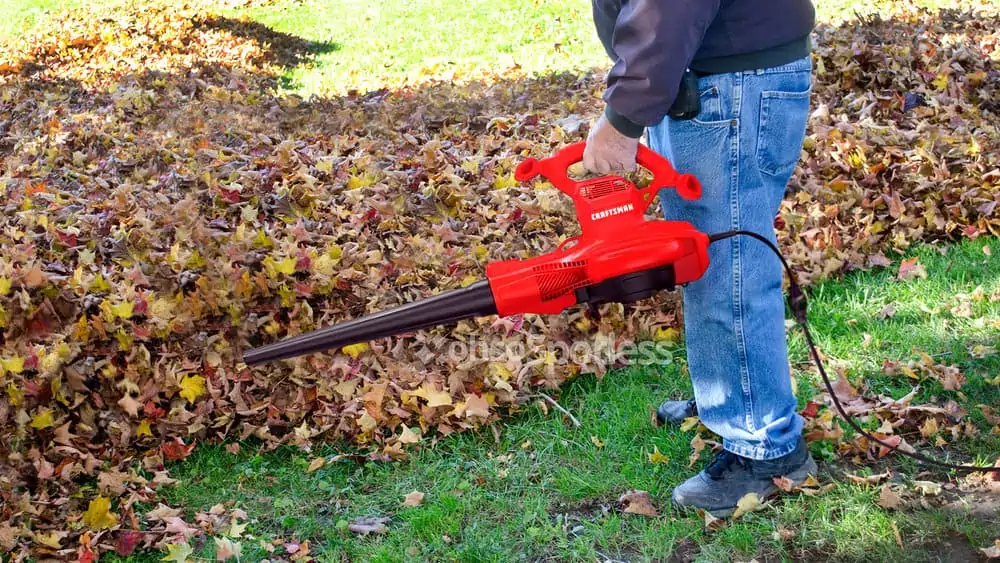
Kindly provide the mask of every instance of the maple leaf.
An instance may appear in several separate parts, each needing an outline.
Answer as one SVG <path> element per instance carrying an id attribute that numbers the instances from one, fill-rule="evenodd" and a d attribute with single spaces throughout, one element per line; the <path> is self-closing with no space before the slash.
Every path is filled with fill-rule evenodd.
<path id="1" fill-rule="evenodd" d="M 669 457 L 661 453 L 656 445 L 654 445 L 654 451 L 648 455 L 649 462 L 655 464 L 659 463 L 664 464 L 669 463 Z"/>
<path id="2" fill-rule="evenodd" d="M 177 563 L 185 563 L 194 552 L 191 546 L 186 542 L 179 543 L 166 543 L 167 555 L 160 560 L 165 561 L 173 561 Z"/>
<path id="3" fill-rule="evenodd" d="M 123 557 L 131 555 L 134 551 L 137 545 L 138 541 L 142 536 L 142 532 L 131 530 L 121 530 L 117 533 L 117 537 L 115 545 L 115 551 L 118 555 Z"/>
<path id="4" fill-rule="evenodd" d="M 118 517 L 110 511 L 110 499 L 98 495 L 98 497 L 90 501 L 88 509 L 83 516 L 83 522 L 89 527 L 94 530 L 99 530 L 112 528 L 118 524 Z"/>
<path id="5" fill-rule="evenodd" d="M 927 278 L 927 273 L 923 265 L 919 264 L 917 256 L 912 258 L 905 259 L 901 262 L 897 276 L 897 279 L 903 281 L 907 281 L 916 277 Z"/>
<path id="6" fill-rule="evenodd" d="M 54 425 L 54 417 L 52 409 L 45 409 L 34 416 L 31 420 L 30 427 L 37 429 L 43 429 L 51 427 Z"/>
<path id="7" fill-rule="evenodd" d="M 195 446 L 194 441 L 189 445 L 185 445 L 182 439 L 176 436 L 173 440 L 165 442 L 161 445 L 161 449 L 167 459 L 175 461 L 184 459 L 192 452 Z"/>
<path id="8" fill-rule="evenodd" d="M 226 561 L 233 558 L 239 559 L 242 551 L 242 546 L 240 542 L 234 542 L 228 538 L 214 538 L 214 542 L 216 547 L 216 561 Z"/>
<path id="9" fill-rule="evenodd" d="M 232 538 L 240 538 L 248 525 L 246 522 L 240 523 L 235 520 L 233 520 L 230 525 L 230 527 L 226 535 Z"/>
<path id="10" fill-rule="evenodd" d="M 187 375 L 182 378 L 180 385 L 180 395 L 190 403 L 193 403 L 206 392 L 205 379 L 200 375 Z"/>
<path id="11" fill-rule="evenodd" d="M 883 508 L 890 509 L 896 509 L 900 507 L 902 500 L 896 492 L 891 489 L 888 484 L 882 486 L 877 504 Z"/>

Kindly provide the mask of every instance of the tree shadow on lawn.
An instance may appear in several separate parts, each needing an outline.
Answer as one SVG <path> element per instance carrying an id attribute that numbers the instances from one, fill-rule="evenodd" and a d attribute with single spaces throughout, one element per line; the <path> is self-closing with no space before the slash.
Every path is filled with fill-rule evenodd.
<path id="1" fill-rule="evenodd" d="M 327 391 L 332 371 L 242 370 L 233 352 L 275 340 L 280 334 L 326 324 L 458 286 L 465 275 L 481 275 L 479 259 L 467 256 L 473 243 L 487 248 L 486 260 L 509 258 L 516 250 L 534 254 L 552 249 L 573 222 L 566 206 L 544 209 L 531 188 L 494 189 L 517 161 L 526 156 L 546 156 L 563 144 L 586 138 L 579 118 L 599 112 L 599 77 L 556 74 L 533 78 L 499 76 L 494 83 L 428 83 L 401 90 L 305 100 L 273 96 L 276 77 L 259 65 L 295 66 L 337 45 L 312 43 L 259 25 L 210 16 L 199 25 L 240 38 L 263 55 L 248 63 L 221 52 L 196 65 L 125 75 L 104 68 L 105 76 L 53 79 L 67 61 L 32 57 L 0 85 L 5 220 L 24 234 L 18 241 L 0 234 L 9 263 L 38 265 L 44 280 L 36 286 L 23 275 L 14 282 L 30 299 L 0 298 L 10 317 L 0 342 L 14 351 L 55 345 L 60 334 L 83 349 L 70 361 L 64 386 L 88 403 L 86 412 L 60 407 L 53 381 L 64 374 L 46 374 L 31 365 L 7 380 L 29 389 L 25 410 L 54 409 L 57 425 L 69 424 L 82 462 L 89 454 L 118 466 L 129 452 L 155 453 L 174 436 L 206 442 L 261 434 L 271 445 L 295 443 L 299 425 L 326 428 L 330 437 L 356 429 L 358 400 L 344 413 L 345 402 Z M 307 272 L 292 273 L 284 295 L 267 286 L 272 248 L 324 249 L 334 244 L 354 254 L 378 249 L 377 283 L 345 271 L 346 282 L 319 292 Z M 146 370 L 137 345 L 149 351 L 149 366 L 181 362 L 212 377 L 222 369 L 234 377 L 212 379 L 213 391 L 225 390 L 191 405 L 163 389 L 166 373 Z M 134 379 L 143 418 L 151 421 L 151 437 L 135 437 L 136 418 L 122 405 L 123 389 L 94 366 L 105 360 Z M 126 299 L 138 304 L 127 318 L 109 317 L 123 328 L 82 338 L 73 327 L 106 316 L 101 303 Z M 35 495 L 64 496 L 58 485 L 40 478 L 38 468 L 26 457 L 18 464 L 18 489 Z M 416 250 L 398 240 L 414 233 L 437 233 L 445 259 L 413 267 Z M 51 448 L 51 430 L 31 431 L 17 449 L 34 448 L 56 466 L 69 454 Z M 181 296 L 165 335 L 142 295 Z M 259 247 L 233 244 L 233 236 L 253 205 L 252 217 L 265 238 Z M 24 431 L 7 402 L 0 407 L 0 427 L 8 437 Z M 46 211 L 48 227 L 27 219 L 24 209 L 27 201 Z M 72 279 L 77 268 L 88 265 L 89 288 L 80 292 Z M 218 341 L 230 342 L 217 369 L 207 354 Z M 473 390 L 483 374 L 476 372 L 459 383 Z M 459 209 L 458 218 L 441 221 L 441 209 Z M 551 318 L 551 334 L 573 332 Z M 447 379 L 446 368 L 430 365 L 427 373 Z M 468 218 L 485 211 L 493 216 L 485 225 Z M 85 510 L 78 500 L 52 510 Z M 861 61 L 855 72 L 874 72 L 871 61 Z M 389 366 L 425 365 L 411 357 Z M 233 278 L 229 263 L 254 282 Z M 38 521 L 60 522 L 66 515 L 50 514 Z M 280 326 L 275 334 L 264 331 L 271 318 Z M 556 387 L 559 381 L 534 380 L 531 384 Z M 302 313 L 306 302 L 316 314 L 308 319 Z M 0 449 L 7 454 L 13 444 L 5 438 Z M 404 200 L 404 212 L 394 209 L 396 199 Z M 35 142 L 45 145 L 46 155 L 33 149 Z M 80 474 L 74 487 L 94 477 Z M 365 186 L 366 172 L 379 178 Z M 801 188 L 802 170 L 791 191 Z"/>

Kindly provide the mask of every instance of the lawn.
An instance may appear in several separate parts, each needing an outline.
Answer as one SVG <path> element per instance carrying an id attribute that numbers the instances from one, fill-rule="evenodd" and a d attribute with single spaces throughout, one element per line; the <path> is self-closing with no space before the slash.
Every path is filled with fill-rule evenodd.
<path id="1" fill-rule="evenodd" d="M 970 516 L 949 491 L 928 498 L 924 509 L 912 481 L 930 479 L 918 465 L 894 455 L 874 471 L 892 470 L 891 482 L 910 495 L 907 508 L 891 511 L 878 506 L 880 487 L 849 482 L 843 474 L 870 475 L 873 469 L 835 459 L 825 440 L 811 445 L 821 465 L 820 483 L 835 483 L 833 490 L 817 496 L 785 495 L 760 512 L 753 513 L 714 533 L 706 532 L 701 517 L 674 513 L 669 506 L 670 489 L 695 471 L 687 468 L 694 431 L 652 426 L 649 409 L 663 399 L 686 397 L 691 385 L 683 373 L 683 348 L 675 349 L 677 362 L 655 368 L 629 368 L 598 378 L 586 375 L 564 386 L 558 402 L 581 422 L 579 429 L 554 409 L 542 410 L 534 403 L 499 429 L 499 442 L 490 431 L 449 437 L 420 448 L 409 461 L 389 464 L 336 461 L 310 472 L 313 459 L 351 452 L 331 444 L 309 453 L 288 449 L 265 453 L 244 442 L 235 456 L 222 445 L 202 447 L 170 472 L 181 484 L 164 492 L 169 502 L 195 513 L 228 501 L 248 512 L 249 523 L 242 537 L 245 558 L 287 554 L 284 545 L 305 545 L 320 560 L 443 560 L 474 561 L 545 560 L 666 560 L 681 555 L 701 561 L 751 560 L 925 561 L 948 560 L 950 549 L 965 556 L 992 543 L 1000 522 L 995 510 L 988 516 Z M 998 239 L 988 238 L 945 247 L 922 247 L 913 253 L 929 276 L 906 282 L 896 280 L 898 264 L 811 288 L 810 324 L 828 364 L 846 367 L 851 379 L 898 398 L 911 389 L 910 382 L 882 374 L 882 361 L 909 361 L 921 350 L 961 369 L 969 380 L 959 394 L 929 383 L 915 402 L 937 395 L 957 400 L 977 423 L 978 434 L 946 448 L 922 447 L 938 459 L 961 453 L 961 459 L 989 463 L 1000 449 L 1000 438 L 975 405 L 996 403 L 1000 382 L 990 381 L 1000 370 L 1000 356 L 975 357 L 975 345 L 996 346 L 1000 314 L 1000 260 L 984 253 L 998 247 Z M 805 405 L 821 384 L 804 353 L 797 331 L 791 331 L 800 401 Z M 648 491 L 660 516 L 653 518 L 623 514 L 615 501 L 630 488 Z M 387 534 L 363 537 L 344 529 L 352 519 L 368 516 L 389 517 Z M 953 315 L 949 310 L 979 287 L 991 298 L 975 301 L 970 317 Z M 425 494 L 419 506 L 403 506 L 406 495 L 416 490 Z M 888 304 L 895 306 L 894 317 L 879 318 Z M 198 553 L 210 558 L 214 549 L 210 543 Z M 654 451 L 670 460 L 651 463 Z M 710 457 L 705 453 L 696 468 Z"/>
<path id="2" fill-rule="evenodd" d="M 826 438 L 810 444 L 822 470 L 816 487 L 805 494 L 785 495 L 729 524 L 710 530 L 700 515 L 676 513 L 668 507 L 671 489 L 711 459 L 708 448 L 690 462 L 694 437 L 714 439 L 703 427 L 654 428 L 649 410 L 666 397 L 681 398 L 690 392 L 682 339 L 675 344 L 672 363 L 614 371 L 601 378 L 585 373 L 564 384 L 552 397 L 579 421 L 579 428 L 540 397 L 494 427 L 421 441 L 408 460 L 388 463 L 359 460 L 361 450 L 343 442 L 269 451 L 253 439 L 219 444 L 200 443 L 184 461 L 166 463 L 175 485 L 159 488 L 160 500 L 182 511 L 185 522 L 196 522 L 215 507 L 246 512 L 241 522 L 191 538 L 192 557 L 211 559 L 221 550 L 214 538 L 241 546 L 241 559 L 414 561 L 605 560 L 653 561 L 804 560 L 971 560 L 998 538 L 1000 496 L 976 490 L 963 476 L 921 466 L 895 454 L 879 460 L 855 459 L 855 437 L 847 426 L 838 444 Z M 811 326 L 831 374 L 839 372 L 867 396 L 901 398 L 918 386 L 912 405 L 949 404 L 966 411 L 961 424 L 908 429 L 920 450 L 940 459 L 991 464 L 1000 450 L 1000 425 L 991 410 L 1000 392 L 1000 257 L 1000 239 L 981 236 L 951 244 L 912 246 L 900 255 L 885 247 L 890 266 L 851 273 L 809 287 Z M 332 97 L 350 90 L 375 90 L 425 78 L 455 81 L 518 67 L 527 73 L 592 73 L 608 66 L 583 0 L 432 2 L 428 1 L 252 0 L 231 2 L 221 12 L 306 41 L 311 57 L 283 68 L 280 93 Z M 239 127 L 254 130 L 245 116 L 233 115 L 234 129 L 189 133 L 205 137 L 190 147 L 170 145 L 189 130 L 168 129 L 164 161 L 181 162 L 190 154 L 219 166 L 230 153 L 215 143 L 240 145 Z M 0 37 L 15 42 L 24 30 L 43 26 L 53 10 L 105 4 L 65 0 L 8 0 L 0 6 Z M 823 388 L 795 327 L 789 327 L 790 347 L 800 407 L 823 400 Z M 841 0 L 818 5 L 821 21 L 835 22 L 872 9 L 869 2 Z M 618 498 L 631 489 L 649 492 L 657 517 L 624 514 Z M 232 83 L 192 88 L 162 107 L 181 107 L 197 94 L 232 103 Z M 137 89 L 111 105 L 145 119 L 151 106 Z M 385 517 L 385 532 L 364 536 L 348 528 L 360 517 Z M 363 189 L 371 187 L 372 159 L 364 156 L 348 176 Z M 903 280 L 897 277 L 904 260 L 914 260 L 927 273 Z M 947 388 L 939 375 L 951 368 L 964 378 L 959 389 Z M 89 482 L 71 497 L 74 503 L 108 485 Z M 94 175 L 83 150 L 66 160 Z M 195 131 L 211 118 L 200 109 L 188 115 Z M 105 146 L 144 142 L 142 138 L 98 138 Z M 485 125 L 483 137 L 503 137 L 504 123 Z M 315 159 L 331 171 L 339 146 Z M 103 124 L 114 121 L 98 113 L 79 116 L 81 122 Z M 139 550 L 132 560 L 160 560 L 165 553 Z M 134 513 L 145 514 L 158 506 L 139 500 Z M 870 416 L 862 423 L 874 432 L 883 422 Z M 899 496 L 898 507 L 887 509 L 886 494 Z M 933 0 L 916 3 L 934 8 L 950 4 Z M 80 519 L 71 516 L 70 529 L 82 530 Z M 315 182 L 320 165 L 305 174 Z M 248 108 L 259 99 L 247 93 Z M 520 112 L 512 101 L 504 111 Z M 248 224 L 257 218 L 237 213 Z M 216 201 L 206 208 L 227 209 Z"/>

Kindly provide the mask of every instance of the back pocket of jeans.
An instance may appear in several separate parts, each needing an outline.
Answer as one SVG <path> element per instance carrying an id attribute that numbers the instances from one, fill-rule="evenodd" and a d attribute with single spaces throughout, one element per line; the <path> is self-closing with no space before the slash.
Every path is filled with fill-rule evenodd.
<path id="1" fill-rule="evenodd" d="M 791 175 L 801 155 L 802 143 L 805 136 L 810 104 L 811 89 L 803 92 L 767 91 L 762 92 L 757 144 L 757 163 L 760 171 L 774 176 Z"/>

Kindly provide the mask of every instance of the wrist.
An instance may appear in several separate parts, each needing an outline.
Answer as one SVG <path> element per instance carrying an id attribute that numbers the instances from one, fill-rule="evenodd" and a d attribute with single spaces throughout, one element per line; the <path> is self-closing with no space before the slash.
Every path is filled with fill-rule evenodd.
<path id="1" fill-rule="evenodd" d="M 616 131 L 625 136 L 633 139 L 637 139 L 641 137 L 645 128 L 640 124 L 635 123 L 617 112 L 609 104 L 605 106 L 604 116 L 607 120 Z"/>

